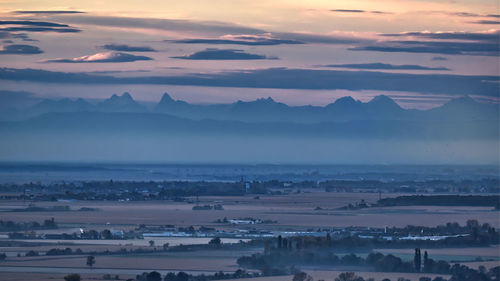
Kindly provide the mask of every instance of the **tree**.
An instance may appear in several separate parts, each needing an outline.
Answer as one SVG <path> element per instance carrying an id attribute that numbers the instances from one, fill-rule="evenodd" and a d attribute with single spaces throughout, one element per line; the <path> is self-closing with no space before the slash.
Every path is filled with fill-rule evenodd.
<path id="1" fill-rule="evenodd" d="M 38 256 L 39 254 L 38 252 L 32 250 L 28 251 L 25 255 L 25 256 L 30 257 L 34 256 Z"/>
<path id="2" fill-rule="evenodd" d="M 170 272 L 166 274 L 164 278 L 164 281 L 175 281 L 176 279 L 176 274 L 172 272 Z"/>
<path id="3" fill-rule="evenodd" d="M 293 281 L 311 281 L 313 280 L 311 276 L 304 272 L 298 272 L 300 273 L 296 273 L 293 277 Z"/>
<path id="4" fill-rule="evenodd" d="M 101 232 L 101 237 L 106 240 L 108 240 L 112 239 L 112 235 L 110 230 L 106 229 Z"/>
<path id="5" fill-rule="evenodd" d="M 57 223 L 56 225 L 55 221 L 53 217 L 49 220 L 45 220 L 44 223 L 44 227 L 47 228 L 57 228 Z"/>
<path id="6" fill-rule="evenodd" d="M 424 254 L 424 271 L 426 272 L 430 272 L 430 267 L 428 255 L 427 251 L 425 251 Z"/>
<path id="7" fill-rule="evenodd" d="M 472 230 L 474 228 L 478 228 L 479 226 L 479 222 L 476 220 L 467 220 L 466 225 L 468 228 Z"/>
<path id="8" fill-rule="evenodd" d="M 95 263 L 95 257 L 93 256 L 87 256 L 87 258 L 86 265 L 92 268 L 92 267 Z"/>
<path id="9" fill-rule="evenodd" d="M 336 279 L 335 277 L 335 281 L 364 281 L 364 279 L 363 278 L 356 275 L 355 274 L 354 272 L 346 272 L 339 274 L 339 275 Z"/>
<path id="10" fill-rule="evenodd" d="M 176 277 L 176 281 L 188 281 L 189 277 L 190 276 L 186 273 L 181 271 L 182 272 L 178 272 Z"/>
<path id="11" fill-rule="evenodd" d="M 264 250 L 264 254 L 269 254 L 270 250 L 269 241 L 267 240 L 265 241 Z"/>
<path id="12" fill-rule="evenodd" d="M 211 245 L 221 245 L 222 243 L 221 239 L 218 237 L 214 237 L 216 238 L 211 239 L 208 244 Z"/>
<path id="13" fill-rule="evenodd" d="M 66 275 L 64 278 L 65 281 L 80 281 L 81 279 L 80 275 L 78 274 L 68 274 L 70 275 Z"/>
<path id="14" fill-rule="evenodd" d="M 282 247 L 286 249 L 287 249 L 288 243 L 288 239 L 286 238 L 285 237 L 282 241 L 282 245 L 283 243 Z"/>
<path id="15" fill-rule="evenodd" d="M 416 272 L 420 272 L 421 266 L 421 253 L 420 248 L 415 248 L 414 263 L 415 270 Z"/>
<path id="16" fill-rule="evenodd" d="M 146 280 L 149 281 L 161 281 L 161 279 L 162 281 L 161 274 L 156 271 L 153 271 L 151 272 L 146 275 Z"/>

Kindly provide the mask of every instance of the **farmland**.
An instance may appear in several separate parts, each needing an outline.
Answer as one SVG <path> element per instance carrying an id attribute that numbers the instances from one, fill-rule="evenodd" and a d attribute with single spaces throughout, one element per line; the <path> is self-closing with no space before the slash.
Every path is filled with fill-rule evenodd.
<path id="1" fill-rule="evenodd" d="M 300 193 L 295 191 L 280 195 L 208 196 L 186 197 L 184 201 L 168 200 L 138 201 L 68 201 L 56 202 L 50 201 L 4 200 L 1 205 L 1 217 L 13 221 L 41 221 L 53 218 L 59 228 L 36 231 L 41 234 L 76 233 L 90 229 L 100 231 L 107 229 L 126 231 L 137 231 L 139 225 L 145 225 L 146 229 L 155 229 L 163 226 L 188 227 L 214 229 L 228 233 L 244 233 L 251 231 L 265 233 L 313 233 L 319 229 L 343 228 L 355 226 L 367 229 L 385 227 L 404 227 L 409 224 L 430 227 L 454 222 L 463 225 L 468 221 L 480 218 L 481 222 L 499 228 L 499 213 L 491 207 L 451 206 L 396 206 L 349 210 L 341 207 L 359 202 L 370 204 L 377 202 L 380 196 L 391 198 L 406 194 L 400 193 L 350 192 L 326 192 L 315 189 L 301 188 Z M 197 248 L 186 250 L 165 251 L 164 244 L 171 249 L 185 245 L 207 245 L 211 237 L 164 237 L 158 236 L 139 239 L 83 240 L 51 239 L 0 239 L 0 252 L 7 253 L 7 259 L 1 263 L 0 271 L 6 278 L 39 273 L 48 279 L 74 272 L 94 278 L 99 278 L 106 274 L 118 275 L 122 277 L 133 277 L 138 274 L 155 270 L 161 273 L 183 271 L 193 274 L 222 272 L 233 272 L 239 268 L 236 261 L 239 257 L 263 251 L 263 244 L 245 245 L 251 239 L 233 238 L 222 238 L 222 244 L 240 245 L 231 249 Z M 477 268 L 478 259 L 489 268 L 499 264 L 498 246 L 469 248 L 438 248 L 428 249 L 432 257 L 452 262 L 461 262 Z M 353 270 L 366 277 L 396 277 L 399 273 L 374 273 L 368 267 L 322 266 L 305 266 L 301 268 L 316 278 L 332 278 L 344 270 Z M 366 256 L 370 251 L 392 254 L 405 260 L 413 259 L 413 248 L 384 248 L 369 250 L 356 249 L 357 255 Z M 45 252 L 55 248 L 70 248 L 74 254 L 58 256 L 44 256 Z M 243 218 L 256 218 L 260 221 L 269 223 L 236 224 L 222 221 Z M 97 263 L 91 268 L 85 265 L 86 254 L 75 254 L 77 250 L 83 253 L 95 253 Z M 223 210 L 193 210 L 194 205 L 223 205 Z M 262 277 L 253 280 L 291 280 L 290 276 Z M 417 280 L 420 275 L 404 273 L 405 278 Z M 36 211 L 19 211 L 27 206 L 37 206 Z M 63 211 L 51 211 L 56 206 L 70 206 Z M 29 251 L 36 251 L 38 256 L 24 256 Z M 341 255 L 349 254 L 349 249 L 336 252 Z M 91 211 L 77 211 L 85 207 Z"/>

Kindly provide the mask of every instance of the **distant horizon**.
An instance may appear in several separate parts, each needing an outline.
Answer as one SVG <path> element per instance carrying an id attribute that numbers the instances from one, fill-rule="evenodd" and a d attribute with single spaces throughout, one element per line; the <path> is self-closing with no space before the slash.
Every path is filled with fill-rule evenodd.
<path id="1" fill-rule="evenodd" d="M 481 167 L 500 168 L 500 163 L 488 163 L 480 164 L 476 163 L 470 164 L 448 163 L 417 163 L 413 164 L 405 163 L 368 163 L 364 162 L 356 163 L 320 163 L 322 162 L 314 163 L 289 163 L 285 162 L 281 163 L 263 162 L 203 162 L 201 161 L 197 162 L 181 161 L 177 162 L 153 161 L 149 162 L 145 161 L 139 161 L 135 162 L 131 161 L 101 161 L 97 160 L 93 161 L 81 160 L 68 161 L 60 160 L 39 160 L 21 160 L 17 161 L 7 160 L 0 160 L 0 169 L 3 164 L 7 166 L 14 165 L 26 166 L 33 165 L 38 165 L 42 166 L 49 165 L 69 165 L 73 166 L 96 165 L 133 165 L 156 166 L 229 166 L 227 167 L 235 166 L 258 167 L 258 166 L 309 167 L 337 167 L 341 166 L 348 167 L 423 167 Z"/>
<path id="2" fill-rule="evenodd" d="M 432 164 L 428 165 L 364 164 L 268 164 L 190 163 L 164 164 L 156 163 L 139 163 L 67 162 L 48 162 L 44 163 L 34 162 L 0 162 L 0 184 L 15 183 L 19 184 L 33 182 L 48 184 L 59 182 L 89 182 L 93 181 L 144 182 L 171 182 L 175 181 L 194 182 L 199 181 L 214 182 L 238 182 L 243 181 L 248 182 L 275 179 L 294 182 L 309 181 L 321 182 L 330 180 L 347 181 L 355 181 L 372 180 L 384 182 L 403 182 L 408 180 L 418 182 L 433 180 L 450 180 L 455 181 L 458 177 L 462 180 L 483 180 L 487 179 L 496 180 L 500 179 L 498 173 L 499 165 L 448 165 Z"/>
<path id="3" fill-rule="evenodd" d="M 34 1 L 6 2 L 1 5 L 0 40 L 0 160 L 103 161 L 258 163 L 450 163 L 469 164 L 500 163 L 500 14 L 491 12 L 500 10 L 500 2 L 492 0 L 458 0 L 453 2 L 425 0 L 279 1 L 260 0 L 250 1 L 217 0 L 211 5 L 203 5 L 196 1 L 142 3 L 112 0 L 101 2 L 67 0 L 62 6 L 59 0 Z M 158 104 L 165 91 L 177 102 Z M 133 101 L 125 97 L 109 99 L 114 93 L 120 96 L 125 92 L 131 93 Z M 336 102 L 345 96 L 362 102 Z M 74 102 L 77 97 L 88 100 L 91 104 Z M 270 97 L 281 105 L 261 100 Z M 57 101 L 68 97 L 71 102 Z M 39 103 L 47 98 L 54 102 Z"/>
<path id="4" fill-rule="evenodd" d="M 495 105 L 500 105 L 500 101 L 490 100 L 486 100 L 478 96 L 465 94 L 461 96 L 442 97 L 441 102 L 437 102 L 433 104 L 427 104 L 423 107 L 417 106 L 409 106 L 404 100 L 413 96 L 395 95 L 381 93 L 373 96 L 365 96 L 357 99 L 356 96 L 347 95 L 335 97 L 325 103 L 318 104 L 308 103 L 301 103 L 291 102 L 286 100 L 286 97 L 281 96 L 275 97 L 271 95 L 265 96 L 249 97 L 245 99 L 224 100 L 219 102 L 215 101 L 211 102 L 197 102 L 188 100 L 181 97 L 175 98 L 177 95 L 171 92 L 155 93 L 155 97 L 160 96 L 156 100 L 146 99 L 141 95 L 134 95 L 134 93 L 129 91 L 121 92 L 122 93 L 115 92 L 103 97 L 91 98 L 83 96 L 47 96 L 43 97 L 39 96 L 35 93 L 27 91 L 4 91 L 0 90 L 0 100 L 2 100 L 2 94 L 9 92 L 24 92 L 37 100 L 31 104 L 35 104 L 44 100 L 63 100 L 68 99 L 73 101 L 81 99 L 91 103 L 98 103 L 110 99 L 113 95 L 120 96 L 127 93 L 131 96 L 133 100 L 148 107 L 154 106 L 161 102 L 161 100 L 165 94 L 167 94 L 176 101 L 183 101 L 193 105 L 200 105 L 202 106 L 231 104 L 239 102 L 254 102 L 260 100 L 266 100 L 270 98 L 275 102 L 284 104 L 290 107 L 310 106 L 315 107 L 324 107 L 335 102 L 340 99 L 347 98 L 352 98 L 363 103 L 367 103 L 380 96 L 384 96 L 388 97 L 398 104 L 402 109 L 429 110 L 441 106 L 451 101 L 468 97 L 479 103 Z"/>

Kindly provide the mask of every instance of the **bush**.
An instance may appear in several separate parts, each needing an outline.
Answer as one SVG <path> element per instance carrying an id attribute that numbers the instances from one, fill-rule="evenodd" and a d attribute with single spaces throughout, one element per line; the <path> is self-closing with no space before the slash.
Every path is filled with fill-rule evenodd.
<path id="1" fill-rule="evenodd" d="M 78 274 L 68 274 L 70 275 L 66 275 L 64 278 L 65 281 L 80 281 L 81 279 L 80 275 Z"/>
<path id="2" fill-rule="evenodd" d="M 221 239 L 218 237 L 214 237 L 216 238 L 211 239 L 208 244 L 211 245 L 221 245 L 222 243 Z"/>
<path id="3" fill-rule="evenodd" d="M 161 274 L 156 271 L 151 271 L 153 272 L 148 273 L 146 277 L 146 280 L 149 281 L 160 281 L 162 280 L 161 275 Z"/>
<path id="4" fill-rule="evenodd" d="M 25 255 L 25 256 L 30 257 L 35 256 L 39 256 L 39 253 L 35 251 L 32 250 L 28 251 Z"/>

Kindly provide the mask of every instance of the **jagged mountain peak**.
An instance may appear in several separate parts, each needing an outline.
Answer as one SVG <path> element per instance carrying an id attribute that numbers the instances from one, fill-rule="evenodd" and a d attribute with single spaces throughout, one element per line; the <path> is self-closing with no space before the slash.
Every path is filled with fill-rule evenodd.
<path id="1" fill-rule="evenodd" d="M 390 103 L 392 104 L 396 102 L 391 98 L 389 96 L 383 95 L 377 95 L 370 101 L 367 103 Z"/>
<path id="2" fill-rule="evenodd" d="M 261 98 L 257 100 L 259 100 L 264 102 L 264 101 L 268 103 L 275 103 L 275 100 L 271 97 L 270 96 L 266 98 Z"/>
<path id="3" fill-rule="evenodd" d="M 86 100 L 82 98 L 74 99 L 67 98 L 64 98 L 56 100 L 52 99 L 44 99 L 34 106 L 39 105 L 37 106 L 44 105 L 90 105 Z"/>
<path id="4" fill-rule="evenodd" d="M 346 106 L 358 104 L 362 103 L 358 100 L 356 100 L 350 96 L 346 96 L 338 99 L 332 104 L 334 104 L 338 106 Z"/>
<path id="5" fill-rule="evenodd" d="M 445 105 L 429 110 L 433 113 L 438 113 L 448 118 L 463 119 L 489 119 L 493 120 L 498 119 L 500 109 L 497 105 L 487 104 L 482 103 L 478 102 L 473 98 L 469 96 L 465 96 L 453 99 L 444 104 Z"/>
<path id="6" fill-rule="evenodd" d="M 114 94 L 108 99 L 105 100 L 98 105 L 98 109 L 101 111 L 118 112 L 138 112 L 147 111 L 144 107 L 137 103 L 128 92 L 124 92 L 121 96 Z"/>
<path id="7" fill-rule="evenodd" d="M 121 101 L 134 101 L 134 100 L 131 95 L 127 92 L 124 92 L 121 96 L 116 94 L 117 93 L 113 94 L 109 99 L 106 100 L 116 101 L 120 100 Z"/>
<path id="8" fill-rule="evenodd" d="M 277 102 L 273 99 L 274 98 L 268 97 L 266 98 L 259 98 L 255 100 L 249 101 L 243 101 L 239 100 L 234 104 L 273 104 Z"/>
<path id="9" fill-rule="evenodd" d="M 468 95 L 466 95 L 461 97 L 453 99 L 452 99 L 448 102 L 444 104 L 444 106 L 455 105 L 477 105 L 478 103 L 477 101 Z"/>
<path id="10" fill-rule="evenodd" d="M 402 109 L 393 99 L 388 96 L 384 95 L 380 95 L 376 96 L 366 104 L 367 106 L 371 107 L 375 107 L 381 110 L 384 109 L 388 110 L 389 109 Z"/>
<path id="11" fill-rule="evenodd" d="M 162 104 L 170 103 L 176 101 L 166 92 L 165 92 L 162 97 L 159 103 Z"/>

